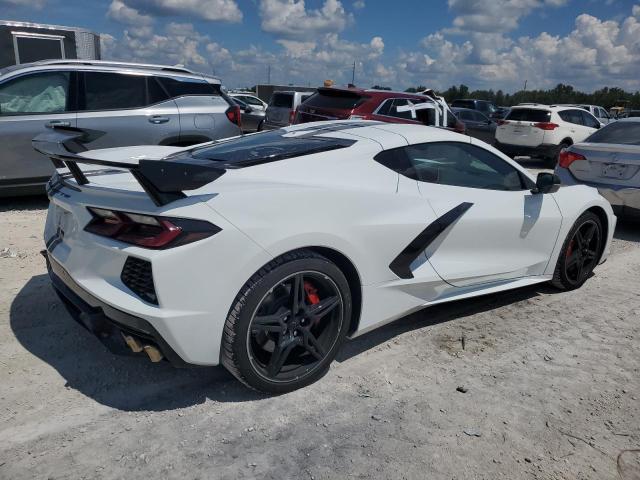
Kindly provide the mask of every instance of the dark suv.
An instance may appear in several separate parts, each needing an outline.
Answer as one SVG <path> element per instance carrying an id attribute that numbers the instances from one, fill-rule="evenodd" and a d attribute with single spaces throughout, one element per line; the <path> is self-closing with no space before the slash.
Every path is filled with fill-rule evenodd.
<path id="1" fill-rule="evenodd" d="M 375 120 L 390 123 L 408 123 L 441 126 L 461 133 L 465 131 L 464 123 L 460 122 L 443 101 L 426 95 L 381 90 L 350 88 L 321 87 L 309 98 L 299 106 L 293 123 L 302 123 L 327 120 L 346 119 L 358 119 Z M 426 104 L 431 104 L 431 108 L 423 108 Z M 442 117 L 446 117 L 445 123 L 442 122 Z M 446 115 L 441 111 L 446 109 Z"/>
<path id="2" fill-rule="evenodd" d="M 492 102 L 484 100 L 472 99 L 457 99 L 452 102 L 450 106 L 457 108 L 463 108 L 467 109 L 476 110 L 491 118 L 502 118 L 501 115 L 507 114 L 494 105 Z"/>

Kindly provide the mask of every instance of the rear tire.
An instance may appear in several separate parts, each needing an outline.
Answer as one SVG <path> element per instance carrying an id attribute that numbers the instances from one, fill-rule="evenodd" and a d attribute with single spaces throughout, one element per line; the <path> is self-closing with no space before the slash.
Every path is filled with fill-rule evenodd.
<path id="1" fill-rule="evenodd" d="M 603 230 L 601 222 L 598 216 L 591 212 L 585 212 L 577 220 L 567 235 L 559 255 L 551 284 L 561 290 L 573 290 L 582 286 L 597 265 L 600 257 L 604 240 L 602 234 Z"/>
<path id="2" fill-rule="evenodd" d="M 289 392 L 313 383 L 325 374 L 340 348 L 348 332 L 352 309 L 350 292 L 347 280 L 341 270 L 325 257 L 308 250 L 299 250 L 281 256 L 268 263 L 247 282 L 239 292 L 229 313 L 224 328 L 221 353 L 221 363 L 239 380 L 250 388 L 266 393 L 277 394 Z"/>

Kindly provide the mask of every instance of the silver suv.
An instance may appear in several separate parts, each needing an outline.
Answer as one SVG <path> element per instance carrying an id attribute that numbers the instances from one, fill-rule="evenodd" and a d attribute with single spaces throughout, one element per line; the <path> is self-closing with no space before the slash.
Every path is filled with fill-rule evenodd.
<path id="1" fill-rule="evenodd" d="M 56 126 L 75 127 L 89 130 L 87 149 L 93 149 L 146 144 L 185 146 L 241 134 L 239 108 L 222 92 L 219 79 L 178 67 L 101 61 L 49 60 L 0 69 L 0 143 L 3 147 L 0 156 L 0 196 L 45 192 L 44 184 L 53 173 L 51 162 L 31 148 L 31 140 L 47 127 Z"/>
<path id="2" fill-rule="evenodd" d="M 314 93 L 313 91 L 304 92 L 292 91 L 275 91 L 272 96 L 267 108 L 264 122 L 261 129 L 269 130 L 284 127 L 292 124 L 294 119 L 297 107 Z"/>

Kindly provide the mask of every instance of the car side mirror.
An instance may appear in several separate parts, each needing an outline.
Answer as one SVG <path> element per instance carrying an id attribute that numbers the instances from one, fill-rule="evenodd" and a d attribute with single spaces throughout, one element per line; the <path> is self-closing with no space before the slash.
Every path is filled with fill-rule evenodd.
<path id="1" fill-rule="evenodd" d="M 531 191 L 532 193 L 537 194 L 542 194 L 551 193 L 557 191 L 558 187 L 561 183 L 559 176 L 552 173 L 542 172 L 537 175 L 535 187 Z"/>

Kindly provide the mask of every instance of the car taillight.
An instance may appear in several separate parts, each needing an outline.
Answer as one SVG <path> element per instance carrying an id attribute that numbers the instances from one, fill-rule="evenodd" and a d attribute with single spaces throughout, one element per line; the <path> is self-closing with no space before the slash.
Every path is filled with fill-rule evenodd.
<path id="1" fill-rule="evenodd" d="M 466 127 L 464 123 L 458 120 L 455 125 L 454 127 L 454 131 L 458 133 L 462 133 L 462 134 L 466 133 Z"/>
<path id="2" fill-rule="evenodd" d="M 554 130 L 554 129 L 559 127 L 559 125 L 551 122 L 538 122 L 533 125 L 533 127 L 538 128 L 544 130 Z"/>
<path id="3" fill-rule="evenodd" d="M 291 110 L 289 114 L 289 124 L 293 124 L 296 116 L 296 110 Z"/>
<path id="4" fill-rule="evenodd" d="M 87 207 L 93 218 L 85 227 L 84 230 L 91 233 L 145 248 L 156 249 L 170 248 L 194 242 L 208 237 L 218 233 L 221 229 L 215 225 L 205 221 L 188 219 L 172 218 L 125 212 L 93 207 Z"/>
<path id="5" fill-rule="evenodd" d="M 225 112 L 228 119 L 233 123 L 238 125 L 238 127 L 241 127 L 241 112 L 240 107 L 236 105 L 237 106 L 230 106 Z"/>
<path id="6" fill-rule="evenodd" d="M 558 162 L 559 166 L 564 168 L 568 168 L 573 162 L 582 160 L 586 160 L 586 157 L 580 154 L 564 149 L 560 152 Z"/>

